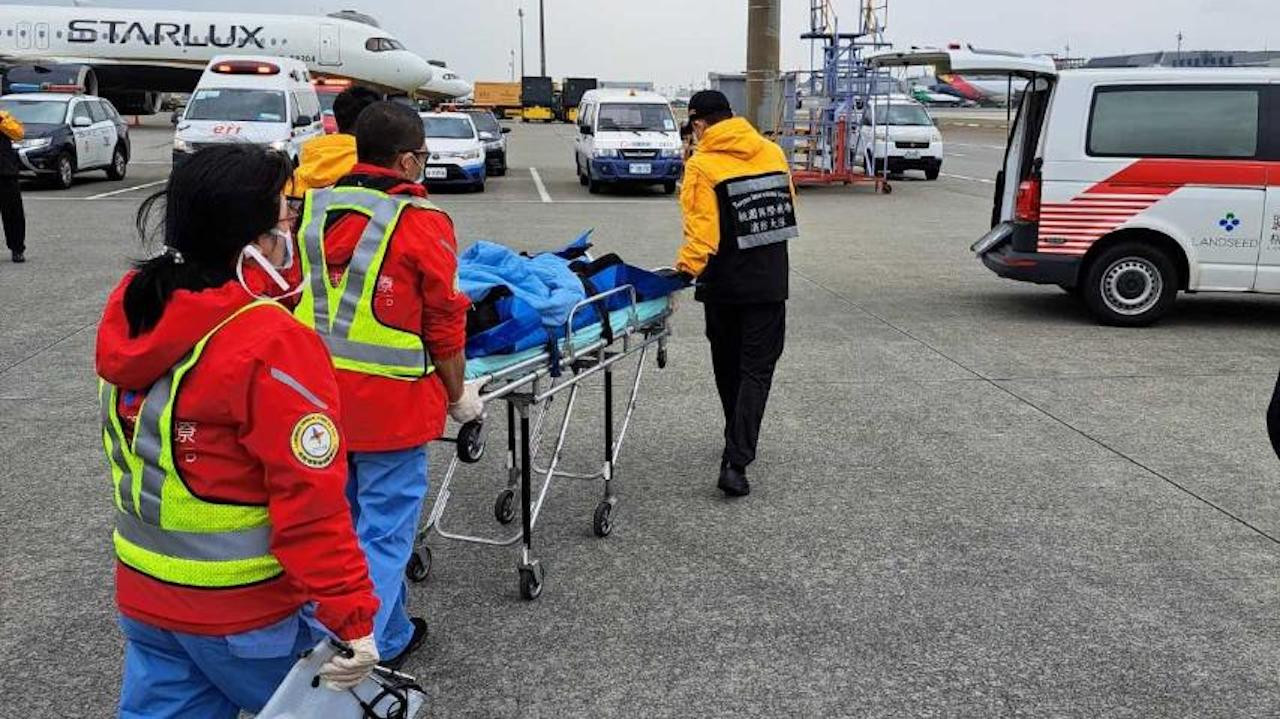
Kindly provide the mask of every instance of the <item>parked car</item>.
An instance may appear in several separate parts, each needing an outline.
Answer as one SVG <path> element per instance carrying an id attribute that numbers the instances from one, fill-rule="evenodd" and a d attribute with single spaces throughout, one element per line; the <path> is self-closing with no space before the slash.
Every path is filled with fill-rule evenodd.
<path id="1" fill-rule="evenodd" d="M 460 112 L 445 113 L 419 113 L 423 120 L 429 157 L 424 168 L 424 185 L 435 186 L 460 185 L 479 192 L 484 192 L 486 174 L 485 149 L 475 124 L 469 114 Z"/>
<path id="2" fill-rule="evenodd" d="M 75 173 L 103 169 L 110 180 L 123 180 L 126 176 L 131 150 L 128 126 L 110 102 L 100 97 L 68 92 L 33 92 L 0 96 L 0 108 L 10 113 L 25 126 L 25 138 L 15 143 L 25 176 L 46 179 L 63 190 L 72 186 Z"/>

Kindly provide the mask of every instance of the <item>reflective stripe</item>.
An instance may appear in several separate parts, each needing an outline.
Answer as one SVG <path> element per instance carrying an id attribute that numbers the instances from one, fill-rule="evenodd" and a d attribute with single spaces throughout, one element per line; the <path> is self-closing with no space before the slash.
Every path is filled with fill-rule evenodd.
<path id="1" fill-rule="evenodd" d="M 273 367 L 270 372 L 271 376 L 292 389 L 309 402 L 321 410 L 328 410 L 328 405 L 296 379 L 287 373 L 277 368 Z"/>
<path id="2" fill-rule="evenodd" d="M 118 397 L 115 388 L 106 382 L 100 382 L 100 414 L 109 460 L 112 464 L 113 478 L 116 471 L 120 471 L 120 478 L 116 488 L 118 509 L 133 508 L 132 491 L 132 471 L 124 456 L 123 449 L 125 440 L 115 419 L 115 403 Z"/>
<path id="3" fill-rule="evenodd" d="M 727 182 L 726 189 L 729 198 L 765 190 L 778 189 L 790 189 L 790 181 L 786 174 L 779 173 L 767 176 Z"/>
<path id="4" fill-rule="evenodd" d="M 372 207 L 362 203 L 362 207 L 372 212 L 366 224 L 365 229 L 355 249 L 348 267 L 348 279 L 345 291 L 339 301 L 339 306 L 333 321 L 332 334 L 344 337 L 349 336 L 359 302 L 363 293 L 373 259 L 387 239 L 387 230 L 397 219 L 403 205 L 387 197 Z"/>
<path id="5" fill-rule="evenodd" d="M 799 237 L 798 227 L 790 226 L 785 228 L 739 237 L 738 243 L 739 249 L 748 249 L 782 242 Z"/>
<path id="6" fill-rule="evenodd" d="M 152 552 L 174 558 L 208 561 L 229 561 L 260 558 L 270 553 L 271 526 L 267 525 L 236 531 L 206 533 L 166 530 L 141 520 L 128 513 L 116 513 L 116 528 L 122 538 L 132 544 Z"/>
<path id="7" fill-rule="evenodd" d="M 330 335 L 322 338 L 334 356 L 355 361 L 382 365 L 404 367 L 407 371 L 411 368 L 417 368 L 419 373 L 426 368 L 426 353 L 419 350 L 390 348 L 378 345 L 370 344 Z"/>
<path id="8" fill-rule="evenodd" d="M 161 522 L 161 505 L 166 474 L 163 468 L 166 464 L 161 460 L 164 452 L 163 439 L 167 433 L 163 431 L 162 422 L 166 420 L 166 409 L 170 403 L 176 369 L 155 382 L 147 393 L 137 420 L 134 437 L 134 452 L 143 462 L 137 510 L 138 515 L 143 521 L 159 526 Z M 180 369 L 194 359 L 190 354 L 176 366 Z"/>
<path id="9" fill-rule="evenodd" d="M 303 229 L 303 250 L 311 262 L 318 262 L 319 266 L 312 269 L 309 280 L 313 305 L 313 328 L 322 335 L 329 334 L 328 275 L 322 247 L 323 229 L 327 216 L 326 212 L 331 190 L 318 190 L 311 193 L 309 202 L 310 206 L 311 220 Z"/>

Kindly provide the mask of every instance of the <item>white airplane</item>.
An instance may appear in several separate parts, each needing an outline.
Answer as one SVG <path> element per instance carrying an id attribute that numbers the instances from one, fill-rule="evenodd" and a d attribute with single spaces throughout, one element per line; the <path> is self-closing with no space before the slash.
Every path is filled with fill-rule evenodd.
<path id="1" fill-rule="evenodd" d="M 215 12 L 9 5 L 0 5 L 0 65 L 8 68 L 7 84 L 79 85 L 88 92 L 109 98 L 123 114 L 147 114 L 157 112 L 161 92 L 191 92 L 206 64 L 216 55 L 237 54 L 274 55 L 302 60 L 314 75 L 348 78 L 393 93 L 409 93 L 433 80 L 432 67 L 364 14 L 346 11 L 322 17 Z"/>
<path id="2" fill-rule="evenodd" d="M 418 88 L 416 92 L 417 97 L 433 103 L 453 101 L 471 95 L 474 89 L 472 84 L 463 79 L 447 67 L 444 61 L 430 60 L 427 62 L 432 66 L 433 76 L 431 80 Z"/>

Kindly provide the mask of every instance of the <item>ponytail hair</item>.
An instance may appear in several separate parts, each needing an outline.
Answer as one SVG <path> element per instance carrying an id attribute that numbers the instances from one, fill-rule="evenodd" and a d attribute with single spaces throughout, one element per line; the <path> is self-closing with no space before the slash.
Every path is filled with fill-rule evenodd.
<path id="1" fill-rule="evenodd" d="M 137 336 L 157 326 L 173 293 L 178 290 L 200 291 L 221 286 L 236 278 L 235 267 L 243 248 L 278 224 L 282 192 L 291 174 L 291 165 L 284 155 L 249 144 L 229 144 L 203 149 L 174 168 L 165 189 L 142 202 L 134 222 L 144 246 L 160 244 L 159 253 L 133 264 L 137 272 L 124 292 L 124 309 L 131 336 Z"/>

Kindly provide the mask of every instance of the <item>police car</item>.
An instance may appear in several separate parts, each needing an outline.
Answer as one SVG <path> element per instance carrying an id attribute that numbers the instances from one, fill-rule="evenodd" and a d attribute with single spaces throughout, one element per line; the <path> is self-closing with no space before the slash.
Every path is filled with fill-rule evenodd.
<path id="1" fill-rule="evenodd" d="M 47 179 L 62 190 L 71 187 L 75 173 L 93 170 L 105 170 L 108 179 L 119 181 L 125 178 L 131 151 L 128 126 L 108 100 L 91 95 L 75 94 L 76 87 L 49 86 L 42 92 L 10 94 L 0 97 L 0 108 L 15 117 L 24 126 L 25 138 L 13 144 L 19 155 L 23 176 Z"/>

